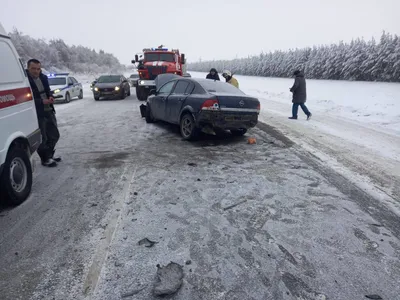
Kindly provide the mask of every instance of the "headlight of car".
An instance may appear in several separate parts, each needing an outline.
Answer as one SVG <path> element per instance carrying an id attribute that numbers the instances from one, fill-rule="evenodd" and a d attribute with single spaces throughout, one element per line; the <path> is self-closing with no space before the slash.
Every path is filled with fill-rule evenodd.
<path id="1" fill-rule="evenodd" d="M 54 89 L 54 94 L 61 92 L 60 91 L 60 89 L 56 89 L 55 91 Z"/>
<path id="2" fill-rule="evenodd" d="M 94 90 L 97 91 L 99 90 L 98 87 L 95 87 Z"/>
<path id="3" fill-rule="evenodd" d="M 117 86 L 115 88 L 116 91 L 120 90 L 120 88 L 121 87 Z"/>

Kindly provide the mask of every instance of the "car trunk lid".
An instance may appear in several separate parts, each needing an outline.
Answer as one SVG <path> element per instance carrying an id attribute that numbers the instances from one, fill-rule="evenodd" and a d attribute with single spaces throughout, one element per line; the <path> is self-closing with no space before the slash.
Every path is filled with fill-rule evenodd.
<path id="1" fill-rule="evenodd" d="M 219 107 L 221 111 L 236 112 L 259 113 L 260 109 L 260 101 L 256 98 L 244 95 L 224 95 L 219 93 L 215 94 L 219 103 Z"/>

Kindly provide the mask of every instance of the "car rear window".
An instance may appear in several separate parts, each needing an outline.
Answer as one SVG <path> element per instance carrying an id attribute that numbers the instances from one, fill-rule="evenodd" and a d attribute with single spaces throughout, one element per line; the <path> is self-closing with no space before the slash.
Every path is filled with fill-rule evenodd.
<path id="1" fill-rule="evenodd" d="M 208 92 L 211 93 L 226 94 L 230 94 L 243 95 L 245 94 L 239 89 L 230 84 L 219 81 L 215 81 L 207 79 L 199 81 L 200 85 Z"/>
<path id="2" fill-rule="evenodd" d="M 50 86 L 57 85 L 66 85 L 66 78 L 64 77 L 56 77 L 52 78 L 48 78 L 49 84 Z"/>

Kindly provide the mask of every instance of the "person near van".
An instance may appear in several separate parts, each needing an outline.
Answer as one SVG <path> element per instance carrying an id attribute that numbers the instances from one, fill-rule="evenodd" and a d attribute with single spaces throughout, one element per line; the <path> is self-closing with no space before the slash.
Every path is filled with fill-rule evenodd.
<path id="1" fill-rule="evenodd" d="M 290 90 L 293 94 L 292 103 L 293 103 L 292 108 L 292 116 L 288 118 L 291 119 L 297 119 L 298 107 L 300 106 L 305 114 L 306 114 L 308 120 L 310 119 L 312 115 L 310 111 L 308 109 L 305 104 L 307 96 L 306 91 L 306 83 L 304 75 L 300 70 L 296 70 L 293 74 L 295 76 L 295 80 L 294 84 L 290 89 Z"/>
<path id="2" fill-rule="evenodd" d="M 53 167 L 57 165 L 57 162 L 61 161 L 61 157 L 54 157 L 55 150 L 55 146 L 59 139 L 60 135 L 57 126 L 57 122 L 55 114 L 55 110 L 53 104 L 54 102 L 49 85 L 48 78 L 41 71 L 41 63 L 36 59 L 29 59 L 27 66 L 27 72 L 33 95 L 35 102 L 39 125 L 42 137 L 42 142 L 37 151 L 38 155 L 39 155 L 44 166 Z"/>
<path id="3" fill-rule="evenodd" d="M 217 70 L 215 68 L 211 68 L 209 73 L 207 74 L 206 79 L 210 79 L 215 80 L 221 81 L 220 80 Z"/>
<path id="4" fill-rule="evenodd" d="M 233 77 L 231 72 L 227 70 L 225 70 L 222 75 L 225 78 L 226 82 L 236 87 L 237 88 L 239 88 L 239 84 L 236 78 Z"/>

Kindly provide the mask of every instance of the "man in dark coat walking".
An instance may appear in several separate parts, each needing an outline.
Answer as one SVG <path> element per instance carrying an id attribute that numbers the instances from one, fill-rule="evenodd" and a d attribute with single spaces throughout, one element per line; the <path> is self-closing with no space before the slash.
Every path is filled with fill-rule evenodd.
<path id="1" fill-rule="evenodd" d="M 209 73 L 208 75 L 207 73 L 206 79 L 210 79 L 215 80 L 221 81 L 220 80 L 217 70 L 215 68 L 211 68 L 211 69 Z"/>
<path id="2" fill-rule="evenodd" d="M 39 127 L 41 131 L 42 138 L 42 142 L 37 151 L 37 152 L 41 159 L 43 165 L 49 167 L 53 167 L 57 165 L 57 162 L 61 161 L 61 157 L 54 157 L 55 150 L 55 146 L 59 139 L 60 135 L 57 126 L 57 121 L 55 115 L 55 110 L 53 104 L 54 102 L 49 85 L 48 78 L 41 71 L 41 65 L 39 61 L 35 59 L 29 59 L 27 66 L 27 73 L 31 87 L 36 108 L 38 119 Z"/>
<path id="3" fill-rule="evenodd" d="M 306 83 L 304 75 L 301 71 L 297 70 L 292 74 L 295 76 L 295 80 L 294 84 L 290 89 L 290 90 L 293 94 L 292 103 L 293 103 L 292 108 L 292 117 L 289 117 L 289 119 L 297 119 L 298 108 L 300 105 L 303 111 L 307 116 L 307 120 L 309 120 L 312 115 L 309 111 L 305 104 L 307 96 L 306 91 Z"/>

